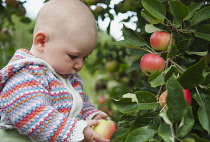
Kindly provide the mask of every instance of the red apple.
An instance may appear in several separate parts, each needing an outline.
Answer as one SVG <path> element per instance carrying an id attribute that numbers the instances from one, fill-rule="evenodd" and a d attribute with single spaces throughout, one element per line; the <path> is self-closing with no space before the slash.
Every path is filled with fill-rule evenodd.
<path id="1" fill-rule="evenodd" d="M 93 130 L 103 137 L 110 140 L 113 134 L 118 128 L 118 127 L 115 122 L 114 122 L 110 120 L 105 120 L 101 119 L 99 124 L 93 127 Z"/>
<path id="2" fill-rule="evenodd" d="M 5 0 L 6 5 L 11 7 L 16 8 L 18 6 L 19 2 L 16 0 Z"/>
<path id="3" fill-rule="evenodd" d="M 160 96 L 159 99 L 159 103 L 161 107 L 164 107 L 165 105 L 165 110 L 166 109 L 168 109 L 167 105 L 166 107 L 165 104 L 166 104 L 167 92 L 168 91 L 164 91 Z"/>
<path id="4" fill-rule="evenodd" d="M 188 106 L 190 105 L 192 101 L 192 97 L 190 91 L 187 89 L 183 89 L 184 97 L 186 102 Z M 167 108 L 167 106 L 165 106 L 166 102 L 167 94 L 168 96 L 167 91 L 165 91 L 160 95 L 159 99 L 159 103 L 162 108 L 164 105 L 166 110 Z"/>
<path id="5" fill-rule="evenodd" d="M 189 105 L 190 105 L 192 101 L 192 97 L 190 91 L 187 89 L 183 89 L 185 100 L 188 106 Z"/>
<path id="6" fill-rule="evenodd" d="M 161 31 L 157 31 L 153 33 L 150 38 L 150 43 L 151 47 L 155 50 L 162 51 L 166 51 L 168 48 L 170 42 L 171 34 L 164 32 Z M 174 38 L 172 43 L 176 42 L 175 41 Z"/>
<path id="7" fill-rule="evenodd" d="M 165 69 L 165 60 L 161 57 L 157 55 L 152 53 L 149 53 L 145 55 L 141 58 L 140 63 L 140 67 L 143 73 L 148 76 L 157 70 L 162 71 Z"/>

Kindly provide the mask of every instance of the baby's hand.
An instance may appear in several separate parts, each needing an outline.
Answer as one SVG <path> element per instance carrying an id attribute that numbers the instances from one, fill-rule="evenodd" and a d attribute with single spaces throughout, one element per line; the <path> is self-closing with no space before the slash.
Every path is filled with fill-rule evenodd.
<path id="1" fill-rule="evenodd" d="M 106 119 L 109 119 L 107 114 L 103 112 L 101 112 L 99 113 L 91 119 L 95 120 Z"/>
<path id="2" fill-rule="evenodd" d="M 83 134 L 84 132 L 84 137 L 85 137 L 83 141 L 81 142 L 110 142 L 110 140 L 104 138 L 95 132 L 91 127 L 99 124 L 100 122 L 96 120 L 90 120 L 86 121 L 87 123 L 87 127 L 85 128 Z"/>

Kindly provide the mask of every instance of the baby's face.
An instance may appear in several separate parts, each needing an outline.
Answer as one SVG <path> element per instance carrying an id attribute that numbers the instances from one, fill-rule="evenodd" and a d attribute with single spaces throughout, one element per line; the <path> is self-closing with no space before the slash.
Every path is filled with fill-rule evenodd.
<path id="1" fill-rule="evenodd" d="M 65 78 L 80 71 L 82 68 L 84 64 L 84 62 L 88 55 L 90 55 L 96 46 L 97 42 L 97 38 L 98 37 L 87 34 L 89 33 L 80 32 L 72 34 L 74 35 L 73 37 L 67 36 L 62 35 L 62 39 L 61 36 L 57 36 L 54 38 L 50 39 L 46 46 L 44 50 L 44 60 L 48 62 L 55 70 L 60 75 Z"/>
<path id="2" fill-rule="evenodd" d="M 85 60 L 89 54 L 91 54 L 97 43 L 97 29 L 94 16 L 92 14 L 89 8 L 80 1 L 75 0 L 73 1 L 51 1 L 44 6 L 39 14 L 37 18 L 38 18 L 35 28 L 34 35 L 34 44 L 37 52 L 35 52 L 36 56 L 44 60 L 50 64 L 55 70 L 59 74 L 64 77 L 74 74 L 78 72 L 82 69 Z M 44 43 L 40 42 L 40 39 L 43 40 L 43 38 L 39 36 L 39 32 L 44 33 Z M 43 50 L 39 50 L 40 46 Z M 56 10 L 52 9 L 56 7 Z M 59 7 L 56 6 L 59 4 Z"/>

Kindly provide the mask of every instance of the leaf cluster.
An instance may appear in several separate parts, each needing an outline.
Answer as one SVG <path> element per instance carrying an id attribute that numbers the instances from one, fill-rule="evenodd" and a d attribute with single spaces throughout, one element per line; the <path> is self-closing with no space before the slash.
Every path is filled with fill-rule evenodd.
<path id="1" fill-rule="evenodd" d="M 122 129 L 119 129 L 113 137 L 113 141 L 134 141 L 165 141 L 169 142 L 184 141 L 188 139 L 196 141 L 208 141 L 210 132 L 210 119 L 209 110 L 210 94 L 208 85 L 209 67 L 206 58 L 208 57 L 210 40 L 209 36 L 210 18 L 208 1 L 187 5 L 180 1 L 142 0 L 142 7 L 141 14 L 139 19 L 145 19 L 146 22 L 138 21 L 141 26 L 140 32 L 138 32 L 124 25 L 122 30 L 124 39 L 116 42 L 114 44 L 131 50 L 130 55 L 140 57 L 150 52 L 157 54 L 165 59 L 166 63 L 166 69 L 162 72 L 157 71 L 150 75 L 147 80 L 151 87 L 159 90 L 154 92 L 150 90 L 144 91 L 140 90 L 133 93 L 136 95 L 136 101 L 133 101 L 132 98 L 127 98 L 114 99 L 114 103 L 118 110 L 124 114 L 119 123 Z M 176 41 L 176 44 L 170 43 L 167 51 L 155 51 L 150 47 L 149 38 L 151 34 L 156 31 L 164 31 L 170 33 Z M 166 90 L 168 91 L 168 96 L 166 100 L 167 110 L 160 107 L 158 100 L 161 93 Z M 186 104 L 182 89 L 189 89 L 193 97 L 193 103 L 189 106 Z M 136 50 L 145 53 L 137 55 L 135 52 Z M 118 137 L 117 134 L 123 131 L 123 136 Z M 141 59 L 136 58 L 136 62 Z M 133 64 L 131 65 L 140 66 L 137 64 Z M 130 67 L 137 69 L 137 67 Z M 131 116 L 132 120 L 129 119 Z"/>

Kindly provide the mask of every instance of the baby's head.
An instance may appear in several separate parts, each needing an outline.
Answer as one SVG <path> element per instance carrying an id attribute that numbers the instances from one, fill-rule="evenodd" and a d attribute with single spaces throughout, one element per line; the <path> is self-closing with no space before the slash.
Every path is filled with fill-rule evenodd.
<path id="1" fill-rule="evenodd" d="M 97 28 L 95 20 L 93 15 L 88 7 L 79 0 L 51 0 L 45 4 L 39 12 L 37 18 L 34 30 L 33 37 L 33 43 L 31 51 L 36 57 L 44 60 L 50 64 L 56 71 L 58 73 L 64 77 L 74 74 L 81 70 L 83 66 L 85 58 L 90 54 L 96 46 L 97 42 Z"/>

